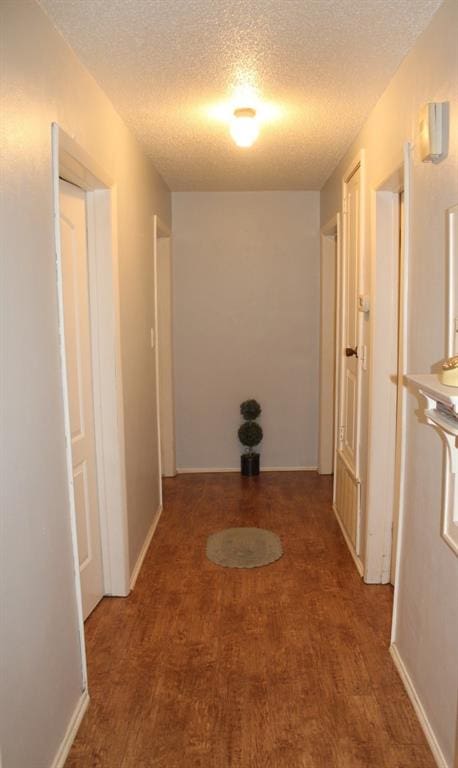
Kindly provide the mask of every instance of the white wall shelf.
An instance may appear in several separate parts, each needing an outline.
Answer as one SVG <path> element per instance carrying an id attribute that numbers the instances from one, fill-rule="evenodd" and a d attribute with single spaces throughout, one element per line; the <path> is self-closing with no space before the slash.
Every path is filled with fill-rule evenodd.
<path id="1" fill-rule="evenodd" d="M 436 429 L 446 444 L 446 462 L 444 479 L 442 519 L 442 536 L 451 549 L 458 555 L 458 449 L 457 445 L 458 433 L 458 387 L 452 387 L 446 386 L 441 383 L 437 374 L 407 375 L 406 380 L 427 400 L 424 410 L 425 421 Z"/>

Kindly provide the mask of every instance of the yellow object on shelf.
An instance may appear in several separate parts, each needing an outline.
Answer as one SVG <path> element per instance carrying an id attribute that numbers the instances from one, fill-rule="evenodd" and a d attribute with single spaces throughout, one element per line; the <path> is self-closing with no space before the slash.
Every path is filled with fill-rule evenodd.
<path id="1" fill-rule="evenodd" d="M 442 385 L 443 384 L 446 386 L 458 387 L 458 356 L 453 356 L 444 362 L 440 377 Z"/>

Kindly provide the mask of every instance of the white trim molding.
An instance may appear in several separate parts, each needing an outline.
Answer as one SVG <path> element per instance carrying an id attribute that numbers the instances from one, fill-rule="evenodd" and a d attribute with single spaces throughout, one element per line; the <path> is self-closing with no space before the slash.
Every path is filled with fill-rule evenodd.
<path id="1" fill-rule="evenodd" d="M 238 467 L 227 467 L 217 468 L 213 467 L 209 468 L 181 468 L 177 467 L 177 474 L 199 474 L 232 473 L 240 473 L 240 466 Z M 318 468 L 315 466 L 294 466 L 290 467 L 261 467 L 259 472 L 298 472 L 311 471 L 316 472 Z"/>
<path id="2" fill-rule="evenodd" d="M 453 768 L 447 762 L 435 735 L 434 731 L 418 695 L 413 682 L 402 659 L 396 644 L 392 643 L 390 647 L 390 653 L 397 671 L 402 681 L 408 696 L 411 702 L 435 760 L 438 768 Z"/>
<path id="3" fill-rule="evenodd" d="M 71 529 L 73 565 L 82 673 L 81 688 L 87 690 L 87 672 L 73 483 L 68 386 L 66 372 L 61 242 L 60 231 L 60 205 L 59 182 L 60 177 L 78 186 L 86 192 L 87 208 L 88 262 L 91 311 L 91 338 L 93 354 L 94 403 L 99 508 L 104 581 L 104 594 L 127 595 L 129 590 L 127 513 L 125 481 L 124 431 L 120 341 L 116 214 L 116 190 L 108 176 L 89 155 L 64 132 L 57 123 L 52 123 L 51 135 L 55 250 L 62 402 L 63 406 L 69 513 Z"/>
<path id="4" fill-rule="evenodd" d="M 447 356 L 450 357 L 458 353 L 458 273 L 458 204 L 447 210 L 447 242 L 448 264 L 448 290 L 447 323 L 448 327 L 447 332 Z"/>
<path id="5" fill-rule="evenodd" d="M 402 575 L 400 566 L 403 552 L 404 516 L 404 494 L 406 451 L 406 423 L 407 417 L 406 396 L 406 390 L 403 377 L 407 370 L 408 330 L 409 267 L 411 246 L 411 207 L 412 185 L 412 145 L 407 141 L 403 146 L 404 206 L 404 251 L 402 268 L 400 272 L 399 298 L 402 309 L 399 319 L 398 380 L 398 421 L 401 432 L 399 461 L 397 466 L 396 485 L 398 525 L 395 551 L 390 556 L 395 558 L 393 607 L 391 637 L 391 643 L 396 642 L 398 607 Z"/>
<path id="6" fill-rule="evenodd" d="M 87 690 L 82 693 L 69 722 L 66 732 L 52 763 L 50 768 L 63 768 L 81 723 L 88 707 L 90 699 Z"/>
<path id="7" fill-rule="evenodd" d="M 64 302 L 61 248 L 60 213 L 60 198 L 59 181 L 61 169 L 59 156 L 60 150 L 60 130 L 57 124 L 52 124 L 52 163 L 53 185 L 53 217 L 55 240 L 56 288 L 58 308 L 60 369 L 65 441 L 65 454 L 67 478 L 68 508 L 70 520 L 74 582 L 81 664 L 81 687 L 83 691 L 87 691 L 87 668 L 81 586 L 77 537 L 77 529 L 75 503 L 73 488 L 73 477 L 71 443 L 70 411 L 67 378 L 66 372 L 67 368 L 64 329 Z"/>
<path id="8" fill-rule="evenodd" d="M 155 378 L 156 400 L 157 448 L 158 461 L 157 466 L 159 504 L 162 509 L 162 466 L 161 443 L 160 403 L 160 386 L 159 363 L 159 345 L 158 322 L 158 268 L 157 264 L 158 260 L 158 217 L 155 213 L 153 217 L 153 265 L 154 283 L 153 287 L 154 303 L 154 332 L 155 336 L 154 349 L 154 362 Z"/>
<path id="9" fill-rule="evenodd" d="M 261 465 L 260 471 L 263 472 L 318 472 L 318 466 L 301 466 L 281 467 L 275 466 L 277 467 L 262 467 Z"/>
<path id="10" fill-rule="evenodd" d="M 125 475 L 123 395 L 121 365 L 119 294 L 118 275 L 116 189 L 110 178 L 86 152 L 54 122 L 52 128 L 52 147 L 57 286 L 59 309 L 60 349 L 62 365 L 62 387 L 64 404 L 70 513 L 72 521 L 77 596 L 79 589 L 79 570 L 76 539 L 76 527 L 73 523 L 74 509 L 71 466 L 70 435 L 63 318 L 59 209 L 59 176 L 86 191 L 87 215 L 89 287 L 91 310 L 91 339 L 93 355 L 94 413 L 96 440 L 98 494 L 104 578 L 104 594 L 126 596 L 129 592 L 128 544 L 126 482 Z"/>
<path id="11" fill-rule="evenodd" d="M 162 504 L 156 512 L 152 523 L 149 529 L 144 542 L 137 559 L 130 578 L 130 590 L 132 591 L 134 588 L 145 558 L 152 540 L 162 513 Z"/>
<path id="12" fill-rule="evenodd" d="M 336 380 L 337 367 L 336 362 L 336 355 L 338 344 L 338 337 L 336 330 L 338 323 L 338 297 L 339 241 L 339 214 L 336 214 L 320 231 L 320 349 L 319 372 L 319 428 L 318 451 L 318 474 L 329 475 L 334 473 L 337 426 L 337 414 L 335 396 L 337 391 Z M 329 407 L 329 403 L 334 401 L 334 409 Z"/>
<path id="13" fill-rule="evenodd" d="M 388 176 L 384 177 L 371 193 L 371 218 L 373 222 L 371 242 L 371 286 L 369 364 L 368 457 L 367 474 L 366 510 L 365 572 L 364 577 L 365 583 L 387 583 L 395 578 L 395 552 L 399 504 L 399 489 L 403 443 L 405 437 L 403 377 L 405 373 L 406 296 L 404 290 L 406 278 L 406 255 L 409 250 L 409 228 L 406 224 L 409 214 L 409 151 L 405 149 Z"/>

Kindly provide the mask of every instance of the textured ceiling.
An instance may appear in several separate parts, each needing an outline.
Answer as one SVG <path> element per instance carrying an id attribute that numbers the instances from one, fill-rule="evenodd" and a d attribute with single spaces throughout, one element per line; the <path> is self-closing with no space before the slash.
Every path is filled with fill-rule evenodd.
<path id="1" fill-rule="evenodd" d="M 107 94 L 127 124 L 132 128 L 172 190 L 226 190 L 319 189 L 332 171 L 409 49 L 439 6 L 442 0 L 39 0 L 44 9 Z M 247 90 L 261 115 L 261 136 L 251 149 L 236 148 L 229 136 L 227 121 L 234 106 L 247 106 L 247 98 L 236 96 Z"/>

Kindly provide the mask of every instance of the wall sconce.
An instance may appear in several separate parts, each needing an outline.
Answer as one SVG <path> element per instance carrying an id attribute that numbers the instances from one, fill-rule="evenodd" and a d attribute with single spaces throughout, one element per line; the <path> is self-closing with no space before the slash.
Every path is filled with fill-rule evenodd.
<path id="1" fill-rule="evenodd" d="M 439 163 L 447 154 L 448 150 L 448 102 L 439 103 L 433 102 L 425 105 L 422 109 L 420 115 L 420 155 L 423 162 Z"/>

